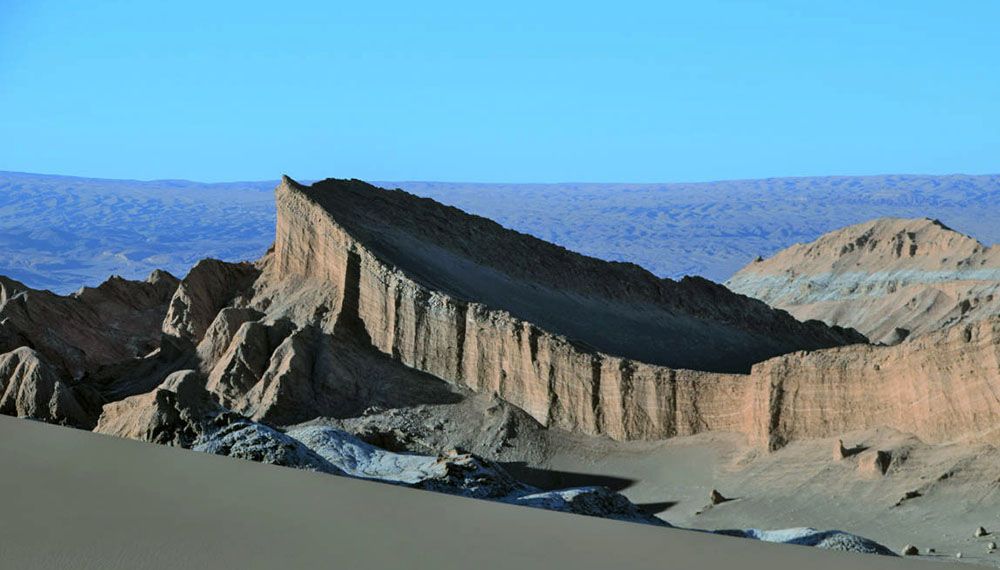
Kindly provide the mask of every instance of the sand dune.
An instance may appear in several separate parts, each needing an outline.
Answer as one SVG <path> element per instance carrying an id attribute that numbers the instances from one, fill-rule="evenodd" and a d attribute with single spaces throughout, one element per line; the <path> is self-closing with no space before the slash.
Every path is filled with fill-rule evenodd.
<path id="1" fill-rule="evenodd" d="M 0 454 L 4 459 L 0 487 L 5 490 L 3 515 L 0 519 L 0 568 L 142 570 L 185 568 L 300 568 L 331 567 L 365 569 L 420 567 L 437 569 L 616 568 L 736 568 L 887 569 L 916 567 L 914 561 L 758 543 L 753 541 L 527 509 L 205 455 L 0 416 Z"/>

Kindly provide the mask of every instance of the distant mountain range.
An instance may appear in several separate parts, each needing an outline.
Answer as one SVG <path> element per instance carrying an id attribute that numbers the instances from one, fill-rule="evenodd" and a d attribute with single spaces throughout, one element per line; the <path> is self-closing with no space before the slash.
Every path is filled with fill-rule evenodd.
<path id="1" fill-rule="evenodd" d="M 932 217 L 989 245 L 1000 241 L 1000 175 L 972 176 L 891 175 L 887 176 L 785 178 L 681 184 L 497 184 L 422 182 L 378 182 L 380 186 L 401 188 L 495 220 L 507 226 L 582 253 L 609 260 L 634 262 L 663 277 L 698 275 L 722 282 L 759 255 L 767 257 L 797 242 L 808 242 L 831 230 L 883 216 L 913 218 Z M 207 256 L 230 261 L 257 259 L 271 244 L 275 219 L 273 189 L 278 181 L 217 183 L 111 180 L 6 172 L 0 172 L 0 273 L 32 286 L 64 293 L 103 281 L 110 273 L 140 279 L 159 267 L 182 277 L 197 260 Z"/>

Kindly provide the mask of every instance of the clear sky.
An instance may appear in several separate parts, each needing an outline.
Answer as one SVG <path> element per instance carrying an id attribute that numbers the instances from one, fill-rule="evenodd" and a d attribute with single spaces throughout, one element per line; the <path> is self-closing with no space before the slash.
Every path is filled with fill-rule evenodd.
<path id="1" fill-rule="evenodd" d="M 306 179 L 330 176 L 389 180 L 528 181 L 682 181 L 829 174 L 1000 172 L 1000 1 L 866 1 L 514 2 L 293 2 L 0 0 L 0 169 L 119 178 L 272 179 L 283 173 Z"/>

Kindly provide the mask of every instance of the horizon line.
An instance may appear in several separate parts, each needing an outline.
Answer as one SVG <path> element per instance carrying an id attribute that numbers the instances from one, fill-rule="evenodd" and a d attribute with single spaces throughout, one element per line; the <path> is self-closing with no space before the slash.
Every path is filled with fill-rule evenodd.
<path id="1" fill-rule="evenodd" d="M 703 185 L 759 181 L 787 180 L 884 178 L 889 177 L 912 178 L 1000 178 L 1000 172 L 975 174 L 960 172 L 942 174 L 920 173 L 886 173 L 872 174 L 835 174 L 799 175 L 712 179 L 704 180 L 642 182 L 630 181 L 582 181 L 526 182 L 485 181 L 402 178 L 398 179 L 343 177 L 342 179 L 357 179 L 372 184 L 437 184 L 501 186 L 627 185 L 647 186 L 660 185 Z M 31 176 L 114 182 L 133 182 L 146 184 L 165 183 L 182 183 L 204 185 L 218 185 L 280 183 L 283 173 L 272 179 L 243 179 L 208 181 L 185 178 L 137 178 L 127 177 L 121 178 L 21 171 L 0 169 L 0 176 L 8 175 Z M 322 178 L 293 178 L 311 184 L 322 180 L 338 178 L 333 176 Z"/>

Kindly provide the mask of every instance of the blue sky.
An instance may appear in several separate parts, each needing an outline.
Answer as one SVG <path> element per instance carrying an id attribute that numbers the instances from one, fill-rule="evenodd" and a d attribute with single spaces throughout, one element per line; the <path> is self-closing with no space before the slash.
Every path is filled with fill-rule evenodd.
<path id="1" fill-rule="evenodd" d="M 336 177 L 479 181 L 683 181 L 827 174 L 1000 172 L 1000 2 L 843 1 L 833 2 L 488 2 L 137 2 L 0 0 L 0 169 L 121 178 L 271 179 L 284 172 L 302 178 Z"/>

